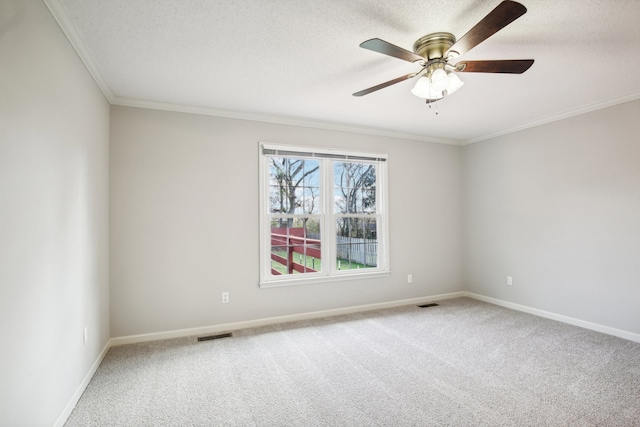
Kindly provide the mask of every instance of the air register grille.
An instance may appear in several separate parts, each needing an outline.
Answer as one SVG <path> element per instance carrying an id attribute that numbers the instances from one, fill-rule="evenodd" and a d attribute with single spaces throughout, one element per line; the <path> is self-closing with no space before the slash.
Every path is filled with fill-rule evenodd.
<path id="1" fill-rule="evenodd" d="M 230 333 L 224 333 L 211 335 L 198 337 L 196 341 L 203 341 L 214 340 L 223 338 L 232 337 L 232 333 L 228 332 Z"/>

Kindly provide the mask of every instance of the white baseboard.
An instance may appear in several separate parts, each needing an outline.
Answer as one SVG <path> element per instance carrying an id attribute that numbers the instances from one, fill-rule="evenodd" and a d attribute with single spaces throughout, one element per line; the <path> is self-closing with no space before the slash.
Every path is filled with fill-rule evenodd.
<path id="1" fill-rule="evenodd" d="M 465 291 L 463 294 L 468 297 L 500 306 L 546 318 L 581 327 L 603 333 L 640 343 L 640 334 L 635 333 L 614 328 L 586 321 L 558 314 L 553 313 L 538 309 L 485 296 Z"/>
<path id="2" fill-rule="evenodd" d="M 437 300 L 456 298 L 464 296 L 465 292 L 454 292 L 445 294 L 379 303 L 326 310 L 274 317 L 193 328 L 154 333 L 125 336 L 110 339 L 112 346 L 183 337 L 203 335 L 269 325 L 283 323 L 347 314 L 414 304 L 420 304 Z"/>
<path id="3" fill-rule="evenodd" d="M 465 291 L 380 303 L 326 310 L 260 319 L 170 331 L 111 338 L 85 376 L 71 399 L 56 421 L 53 427 L 63 427 L 102 361 L 111 347 L 115 346 L 166 339 L 201 335 L 283 323 L 369 311 L 415 304 L 421 304 L 434 301 L 462 297 L 467 297 L 504 307 L 596 331 L 640 343 L 640 334 L 626 331 L 542 310 Z"/>
<path id="4" fill-rule="evenodd" d="M 115 346 L 166 339 L 203 335 L 269 325 L 347 314 L 428 302 L 461 297 L 467 297 L 546 318 L 604 333 L 640 343 L 640 334 L 622 330 L 546 311 L 465 291 L 388 302 L 319 311 L 245 321 L 154 333 L 118 337 L 110 339 L 110 345 Z"/>
<path id="5" fill-rule="evenodd" d="M 108 340 L 103 349 L 85 376 L 72 397 L 53 425 L 55 427 L 63 427 L 88 385 L 107 353 L 111 346 L 111 340 Z"/>

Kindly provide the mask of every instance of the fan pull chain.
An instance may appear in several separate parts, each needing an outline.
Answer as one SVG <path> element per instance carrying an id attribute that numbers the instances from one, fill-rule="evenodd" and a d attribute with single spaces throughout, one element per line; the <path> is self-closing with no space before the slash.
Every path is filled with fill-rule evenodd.
<path id="1" fill-rule="evenodd" d="M 438 115 L 439 115 L 438 108 L 438 102 L 436 99 L 435 104 L 435 114 Z M 432 103 L 429 103 L 428 100 L 426 102 L 430 110 L 432 107 Z"/>

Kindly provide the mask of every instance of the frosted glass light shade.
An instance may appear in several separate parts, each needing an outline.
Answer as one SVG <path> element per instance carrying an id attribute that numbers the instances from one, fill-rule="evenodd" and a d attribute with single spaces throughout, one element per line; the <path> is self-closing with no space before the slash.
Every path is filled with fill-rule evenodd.
<path id="1" fill-rule="evenodd" d="M 414 86 L 410 91 L 416 96 L 422 98 L 428 98 L 430 87 L 429 89 L 430 83 L 427 77 L 420 77 Z"/>
<path id="2" fill-rule="evenodd" d="M 446 71 L 440 68 L 433 71 L 431 76 L 432 88 L 437 91 L 442 91 L 448 88 L 449 82 Z"/>
<path id="3" fill-rule="evenodd" d="M 457 75 L 452 72 L 448 74 L 447 79 L 448 79 L 447 94 L 450 95 L 457 91 L 460 88 L 465 84 L 457 77 Z"/>
<path id="4" fill-rule="evenodd" d="M 416 84 L 411 91 L 415 96 L 422 98 L 434 100 L 439 99 L 443 97 L 442 91 L 438 91 L 434 89 L 433 85 L 430 81 L 428 77 L 424 76 L 419 78 Z"/>

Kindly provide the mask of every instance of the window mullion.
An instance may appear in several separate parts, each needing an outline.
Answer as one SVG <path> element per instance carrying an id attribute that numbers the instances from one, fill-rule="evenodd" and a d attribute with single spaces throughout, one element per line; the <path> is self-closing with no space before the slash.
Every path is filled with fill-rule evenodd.
<path id="1" fill-rule="evenodd" d="M 323 267 L 329 275 L 333 274 L 335 266 L 334 254 L 335 240 L 335 225 L 333 219 L 333 161 L 325 159 L 322 162 L 322 181 L 324 224 L 324 234 L 322 243 L 323 247 Z"/>

